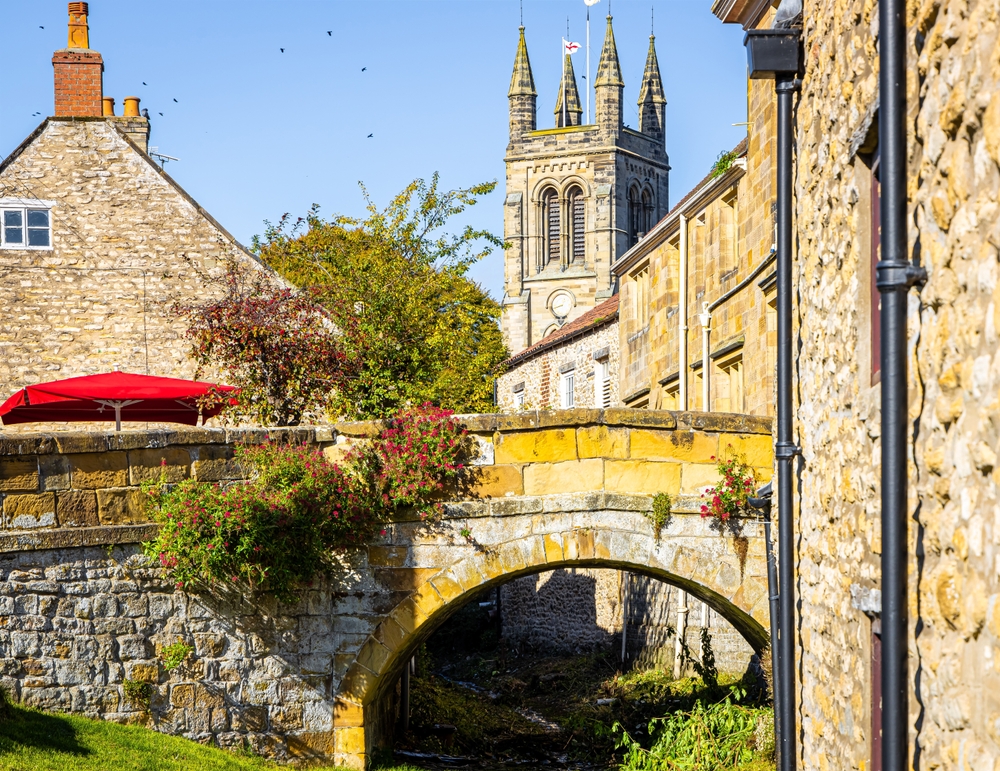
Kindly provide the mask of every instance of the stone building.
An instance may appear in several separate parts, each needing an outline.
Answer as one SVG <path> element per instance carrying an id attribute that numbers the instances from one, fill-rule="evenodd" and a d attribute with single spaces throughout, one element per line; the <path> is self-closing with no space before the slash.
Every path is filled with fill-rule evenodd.
<path id="1" fill-rule="evenodd" d="M 615 295 L 543 339 L 510 358 L 502 364 L 503 372 L 497 378 L 497 405 L 503 412 L 520 409 L 589 407 L 599 409 L 618 405 L 618 296 Z"/>
<path id="2" fill-rule="evenodd" d="M 522 26 L 509 90 L 510 140 L 506 155 L 505 241 L 510 245 L 506 252 L 502 327 L 509 350 L 516 355 L 612 296 L 615 287 L 610 265 L 667 212 L 669 163 L 665 147 L 665 98 L 652 36 L 639 95 L 639 124 L 636 130 L 623 124 L 623 81 L 610 15 L 595 81 L 595 123 L 581 126 L 581 106 L 571 57 L 567 54 L 555 110 L 555 128 L 539 130 L 536 124 L 536 91 Z"/>
<path id="3" fill-rule="evenodd" d="M 140 114 L 138 97 L 124 98 L 124 115 L 114 115 L 114 99 L 103 94 L 101 54 L 89 48 L 87 3 L 73 2 L 69 4 L 69 45 L 54 54 L 55 112 L 0 163 L 0 215 L 4 220 L 0 242 L 0 286 L 5 298 L 0 315 L 0 377 L 5 395 L 29 384 L 112 370 L 116 364 L 124 371 L 163 376 L 191 377 L 195 369 L 184 334 L 186 325 L 171 313 L 172 304 L 209 298 L 214 291 L 211 278 L 221 276 L 229 259 L 255 270 L 264 268 L 147 155 L 151 121 Z"/>
<path id="4" fill-rule="evenodd" d="M 774 309 L 773 182 L 773 86 L 762 81 L 748 81 L 748 137 L 717 162 L 714 169 L 674 206 L 668 215 L 611 267 L 620 284 L 620 394 L 623 406 L 656 409 L 688 409 L 768 415 L 773 414 L 775 319 Z"/>
<path id="5" fill-rule="evenodd" d="M 908 257 L 927 269 L 927 283 L 908 293 L 909 413 L 909 661 L 906 691 L 910 710 L 908 750 L 913 769 L 1000 769 L 1000 466 L 997 462 L 1000 418 L 1000 316 L 1000 20 L 995 0 L 931 0 L 906 4 Z M 879 4 L 870 0 L 811 0 L 803 5 L 804 72 L 795 102 L 794 145 L 794 440 L 803 453 L 796 466 L 797 713 L 800 769 L 880 769 L 881 534 L 879 296 L 873 281 L 879 241 Z M 768 3 L 716 0 L 713 10 L 724 22 L 767 26 Z"/>

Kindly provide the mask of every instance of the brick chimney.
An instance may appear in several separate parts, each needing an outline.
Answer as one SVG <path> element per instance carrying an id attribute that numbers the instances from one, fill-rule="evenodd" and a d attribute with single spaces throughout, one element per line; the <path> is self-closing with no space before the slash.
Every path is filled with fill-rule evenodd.
<path id="1" fill-rule="evenodd" d="M 52 60 L 54 71 L 55 101 L 55 116 L 98 117 L 103 116 L 103 60 L 99 52 L 89 50 L 88 6 L 87 2 L 69 2 L 68 47 L 54 53 Z"/>

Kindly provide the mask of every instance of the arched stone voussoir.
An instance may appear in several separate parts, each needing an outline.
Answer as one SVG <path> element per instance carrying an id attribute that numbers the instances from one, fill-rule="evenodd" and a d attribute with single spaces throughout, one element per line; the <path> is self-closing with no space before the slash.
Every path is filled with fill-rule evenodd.
<path id="1" fill-rule="evenodd" d="M 709 605 L 732 624 L 758 653 L 768 644 L 766 586 L 758 577 L 742 576 L 735 552 L 720 550 L 726 539 L 693 538 L 669 546 L 657 541 L 653 535 L 608 528 L 576 528 L 562 532 L 527 536 L 465 554 L 461 561 L 432 575 L 380 622 L 344 677 L 338 696 L 366 706 L 395 684 L 405 664 L 427 638 L 474 595 L 518 577 L 560 568 L 589 567 L 621 569 L 656 578 L 682 589 Z"/>

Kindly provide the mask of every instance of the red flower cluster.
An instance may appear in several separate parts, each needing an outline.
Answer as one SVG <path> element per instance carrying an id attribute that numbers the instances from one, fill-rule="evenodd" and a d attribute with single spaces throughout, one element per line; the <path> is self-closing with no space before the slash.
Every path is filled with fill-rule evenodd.
<path id="1" fill-rule="evenodd" d="M 714 517 L 723 521 L 727 520 L 732 516 L 746 513 L 747 501 L 755 492 L 757 479 L 756 472 L 747 462 L 745 455 L 734 453 L 731 444 L 728 448 L 727 457 L 719 460 L 717 467 L 722 480 L 719 484 L 706 490 L 701 497 L 708 498 L 708 503 L 701 505 L 701 517 Z"/>
<path id="2" fill-rule="evenodd" d="M 351 451 L 344 467 L 331 462 L 317 448 L 271 443 L 239 449 L 237 458 L 246 470 L 250 482 L 226 487 L 187 480 L 169 489 L 161 485 L 149 491 L 161 527 L 157 536 L 145 549 L 170 571 L 179 589 L 197 583 L 244 583 L 249 589 L 272 591 L 282 600 L 291 600 L 320 572 L 333 566 L 336 551 L 360 547 L 386 532 L 384 524 L 396 509 L 411 507 L 427 518 L 442 506 L 432 499 L 440 494 L 446 480 L 459 474 L 464 430 L 448 412 L 426 405 L 389 420 L 379 436 Z"/>

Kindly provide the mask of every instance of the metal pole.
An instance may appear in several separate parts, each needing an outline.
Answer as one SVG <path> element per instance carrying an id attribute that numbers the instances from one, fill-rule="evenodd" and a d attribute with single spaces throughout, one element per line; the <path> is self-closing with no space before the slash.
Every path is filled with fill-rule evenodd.
<path id="1" fill-rule="evenodd" d="M 688 370 L 688 349 L 687 345 L 688 321 L 688 295 L 687 283 L 688 261 L 688 235 L 687 218 L 682 212 L 679 216 L 679 294 L 678 301 L 679 309 L 678 318 L 679 328 L 678 342 L 679 402 L 678 407 L 680 411 L 688 411 L 688 390 L 687 386 Z"/>
<path id="2" fill-rule="evenodd" d="M 591 62 L 590 55 L 590 22 L 589 7 L 588 5 L 586 20 L 586 44 L 587 48 L 586 73 L 586 80 L 587 82 L 585 87 L 586 95 L 587 124 L 590 125 L 590 66 Z"/>
<path id="3" fill-rule="evenodd" d="M 702 326 L 702 374 L 703 378 L 702 387 L 702 410 L 706 412 L 711 412 L 710 393 L 710 375 L 709 356 L 710 346 L 711 324 L 712 316 L 708 309 L 708 304 L 706 301 L 703 305 L 703 311 L 699 315 L 699 320 Z"/>
<path id="4" fill-rule="evenodd" d="M 907 565 L 908 561 L 907 492 L 907 393 L 906 324 L 908 288 L 926 280 L 926 272 L 909 263 L 906 230 L 907 207 L 906 131 L 906 55 L 905 0 L 880 0 L 880 83 L 881 103 L 879 120 L 881 184 L 881 258 L 876 267 L 876 284 L 881 296 L 881 496 L 882 552 L 881 563 L 882 615 L 882 771 L 907 771 L 909 754 Z"/>
<path id="5" fill-rule="evenodd" d="M 781 711 L 781 688 L 779 684 L 780 673 L 777 664 L 775 647 L 779 638 L 778 626 L 779 600 L 776 565 L 772 544 L 772 486 L 770 482 L 757 491 L 757 497 L 749 498 L 748 502 L 753 508 L 763 511 L 767 581 L 769 600 L 771 671 L 771 686 L 774 709 L 774 723 L 775 737 L 781 737 L 779 718 Z"/>
<path id="6" fill-rule="evenodd" d="M 777 641 L 779 681 L 782 690 L 778 723 L 782 728 L 779 743 L 779 771 L 792 771 L 796 768 L 794 666 L 794 628 L 795 622 L 794 599 L 793 458 L 799 451 L 792 441 L 792 120 L 793 93 L 800 87 L 793 73 L 777 73 L 775 81 L 777 100 L 777 344 L 777 426 L 775 452 L 778 488 L 778 520 L 779 636 Z"/>

